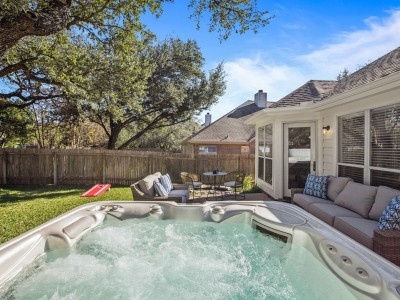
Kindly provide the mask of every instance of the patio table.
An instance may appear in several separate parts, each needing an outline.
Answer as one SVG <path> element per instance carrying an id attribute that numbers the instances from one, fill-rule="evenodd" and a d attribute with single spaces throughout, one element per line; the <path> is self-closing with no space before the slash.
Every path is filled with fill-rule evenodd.
<path id="1" fill-rule="evenodd" d="M 204 172 L 203 175 L 209 177 L 209 178 L 212 177 L 213 181 L 213 185 L 211 186 L 209 191 L 207 194 L 207 199 L 208 197 L 210 192 L 213 192 L 214 195 L 216 195 L 216 192 L 219 191 L 221 192 L 221 197 L 223 197 L 222 192 L 227 190 L 223 189 L 225 188 L 217 187 L 217 178 L 220 177 L 227 175 L 227 173 L 218 171 L 219 172 Z"/>

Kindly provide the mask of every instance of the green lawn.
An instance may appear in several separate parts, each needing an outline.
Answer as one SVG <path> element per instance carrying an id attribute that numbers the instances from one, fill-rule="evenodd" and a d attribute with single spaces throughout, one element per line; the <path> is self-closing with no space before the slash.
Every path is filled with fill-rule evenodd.
<path id="1" fill-rule="evenodd" d="M 97 197 L 79 197 L 83 192 L 90 188 L 90 186 L 52 186 L 54 185 L 40 186 L 8 185 L 2 185 L 0 188 L 0 244 L 5 242 L 71 209 L 80 205 L 96 201 L 119 200 L 127 200 L 132 201 L 132 194 L 130 188 L 126 186 L 114 186 L 108 191 L 102 195 Z"/>

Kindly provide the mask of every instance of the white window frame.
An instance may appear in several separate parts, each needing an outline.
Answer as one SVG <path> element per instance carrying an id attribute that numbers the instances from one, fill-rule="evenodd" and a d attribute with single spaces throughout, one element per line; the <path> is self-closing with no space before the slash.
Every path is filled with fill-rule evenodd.
<path id="1" fill-rule="evenodd" d="M 392 105 L 385 105 L 381 106 L 352 113 L 351 115 L 356 115 L 364 112 L 364 163 L 363 165 L 357 164 L 343 163 L 339 162 L 340 152 L 340 147 L 339 149 L 340 141 L 340 134 L 337 135 L 337 146 L 336 144 L 337 156 L 336 158 L 337 162 L 337 174 L 339 174 L 339 166 L 345 166 L 352 167 L 363 168 L 364 184 L 371 184 L 371 170 L 381 171 L 386 172 L 396 173 L 400 174 L 400 169 L 394 169 L 382 167 L 377 167 L 371 166 L 371 156 L 372 152 L 371 147 L 371 118 L 372 110 L 386 107 L 390 107 Z M 350 114 L 345 114 L 337 116 L 336 123 L 338 127 L 338 132 L 340 131 L 339 124 L 339 118 Z"/>
<path id="2" fill-rule="evenodd" d="M 218 147 L 215 145 L 199 145 L 198 152 L 199 154 L 204 155 L 216 155 L 218 151 Z M 211 148 L 215 148 L 215 151 L 208 151 L 208 149 L 210 149 Z M 203 148 L 207 149 L 207 151 L 202 151 L 199 149 Z"/>
<path id="3" fill-rule="evenodd" d="M 270 158 L 264 154 L 260 156 L 259 150 L 260 136 L 258 136 L 257 150 L 258 156 L 257 154 L 258 163 L 259 165 L 259 158 L 263 159 L 263 165 L 264 163 L 263 169 L 264 175 L 263 173 L 260 179 L 260 174 L 258 174 L 258 179 L 263 181 L 266 184 L 271 187 L 272 187 L 274 182 L 273 163 L 273 159 L 272 154 Z M 267 126 L 271 126 L 271 140 L 273 144 L 273 124 L 271 123 L 258 127 L 257 130 L 257 134 L 259 134 L 259 128 L 261 127 L 263 128 L 263 132 L 264 134 L 262 138 L 263 142 L 263 147 L 265 151 L 266 144 L 265 146 L 266 139 L 265 136 L 266 128 Z M 265 180 L 266 176 L 266 160 L 270 160 L 271 162 L 271 183 L 270 183 Z M 273 146 L 271 144 L 271 152 Z"/>

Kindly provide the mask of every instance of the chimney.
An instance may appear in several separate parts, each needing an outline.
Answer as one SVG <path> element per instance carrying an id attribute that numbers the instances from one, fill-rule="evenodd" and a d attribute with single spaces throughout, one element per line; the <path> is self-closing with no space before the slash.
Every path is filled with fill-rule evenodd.
<path id="1" fill-rule="evenodd" d="M 267 93 L 264 93 L 263 90 L 259 90 L 254 96 L 254 101 L 257 106 L 261 108 L 263 108 L 267 107 Z"/>
<path id="2" fill-rule="evenodd" d="M 211 123 L 211 114 L 208 112 L 205 116 L 205 127 L 208 127 Z"/>

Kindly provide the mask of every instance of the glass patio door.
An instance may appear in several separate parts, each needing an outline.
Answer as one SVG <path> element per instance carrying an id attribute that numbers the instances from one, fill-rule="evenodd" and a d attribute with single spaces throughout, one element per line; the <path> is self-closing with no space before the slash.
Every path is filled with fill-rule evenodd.
<path id="1" fill-rule="evenodd" d="M 315 123 L 292 123 L 290 124 L 284 124 L 284 196 L 290 197 L 291 189 L 294 188 L 303 188 L 305 184 L 308 174 L 315 174 L 316 169 L 315 152 Z"/>

